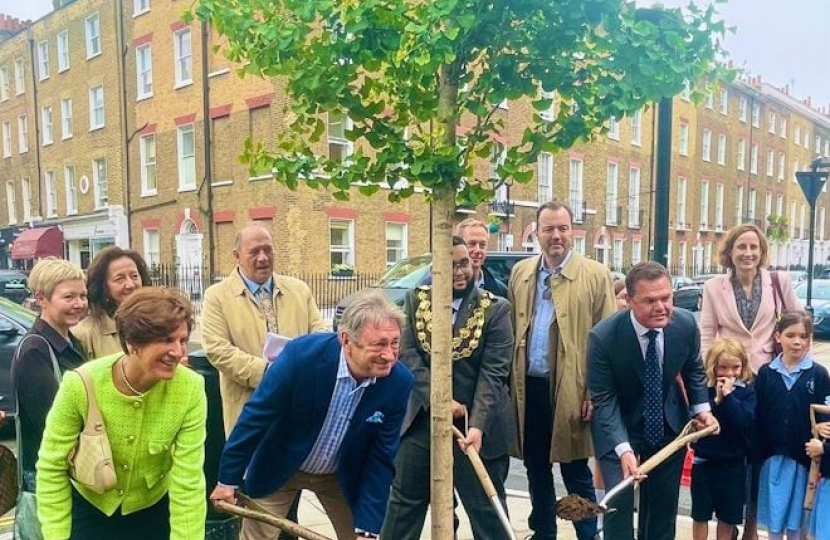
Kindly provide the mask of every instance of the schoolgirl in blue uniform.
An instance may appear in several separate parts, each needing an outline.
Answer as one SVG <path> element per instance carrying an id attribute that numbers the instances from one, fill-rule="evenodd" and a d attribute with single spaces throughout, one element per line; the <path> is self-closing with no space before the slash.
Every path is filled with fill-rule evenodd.
<path id="1" fill-rule="evenodd" d="M 817 426 L 821 439 L 812 438 L 805 446 L 807 455 L 811 458 L 821 457 L 820 473 L 821 477 L 818 484 L 809 526 L 808 537 L 814 540 L 830 540 L 830 440 L 827 439 L 830 435 L 830 417 L 825 415 L 819 419 L 825 421 Z"/>
<path id="2" fill-rule="evenodd" d="M 810 404 L 823 404 L 830 394 L 830 378 L 826 369 L 812 359 L 809 354 L 813 331 L 812 316 L 802 311 L 784 313 L 776 326 L 775 340 L 782 345 L 783 352 L 759 370 L 755 384 L 757 397 L 756 421 L 757 441 L 762 464 L 759 483 L 758 522 L 767 528 L 770 540 L 780 540 L 786 534 L 788 539 L 802 539 L 801 527 L 802 510 L 810 460 L 805 451 L 805 444 L 811 439 Z"/>

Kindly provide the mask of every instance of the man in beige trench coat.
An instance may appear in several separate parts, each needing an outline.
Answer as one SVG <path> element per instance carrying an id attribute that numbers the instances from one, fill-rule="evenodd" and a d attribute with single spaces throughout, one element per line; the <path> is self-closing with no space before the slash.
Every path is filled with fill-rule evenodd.
<path id="1" fill-rule="evenodd" d="M 537 210 L 536 232 L 542 255 L 518 262 L 511 272 L 508 295 L 512 308 L 515 337 L 511 392 L 518 426 L 517 437 L 511 449 L 514 456 L 523 459 L 527 472 L 532 508 L 528 525 L 534 532 L 530 540 L 552 540 L 556 539 L 555 494 L 551 464 L 559 463 L 567 491 L 595 501 L 591 472 L 587 460 L 593 453 L 590 430 L 591 406 L 587 386 L 587 338 L 592 326 L 615 312 L 615 298 L 611 275 L 606 267 L 572 251 L 573 217 L 572 210 L 562 203 L 548 202 Z M 578 540 L 592 540 L 597 532 L 596 518 L 574 523 Z"/>

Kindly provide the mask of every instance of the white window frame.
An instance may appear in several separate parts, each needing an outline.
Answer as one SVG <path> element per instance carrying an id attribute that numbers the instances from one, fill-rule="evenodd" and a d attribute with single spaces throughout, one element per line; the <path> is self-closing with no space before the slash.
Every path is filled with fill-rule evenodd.
<path id="1" fill-rule="evenodd" d="M 92 165 L 93 174 L 94 210 L 102 209 L 108 207 L 108 178 L 107 163 L 105 158 L 98 158 L 93 160 L 93 167 Z"/>
<path id="2" fill-rule="evenodd" d="M 787 136 L 788 126 L 787 118 L 782 116 L 779 123 L 779 137 L 782 138 L 786 139 Z"/>
<path id="3" fill-rule="evenodd" d="M 642 240 L 638 239 L 633 239 L 632 243 L 631 262 L 632 266 L 641 262 L 642 253 Z"/>
<path id="4" fill-rule="evenodd" d="M 809 149 L 810 147 L 810 136 L 809 129 L 805 128 L 803 135 L 803 144 L 804 148 Z"/>
<path id="5" fill-rule="evenodd" d="M 73 137 L 74 124 L 73 117 L 73 107 L 72 98 L 63 98 L 61 101 L 61 117 L 62 139 L 65 140 Z"/>
<path id="6" fill-rule="evenodd" d="M 749 197 L 748 204 L 749 202 L 748 211 L 748 218 L 751 222 L 757 219 L 757 189 L 754 187 L 749 187 Z"/>
<path id="7" fill-rule="evenodd" d="M 748 99 L 744 96 L 739 97 L 739 121 L 745 123 L 747 122 L 748 104 Z"/>
<path id="8" fill-rule="evenodd" d="M 710 89 L 706 92 L 705 97 L 705 108 L 710 110 L 714 109 L 714 94 L 713 90 Z"/>
<path id="9" fill-rule="evenodd" d="M 681 99 L 687 102 L 689 102 L 691 98 L 691 84 L 688 80 L 684 82 L 684 87 L 681 93 Z"/>
<path id="10" fill-rule="evenodd" d="M 78 212 L 78 196 L 77 181 L 75 177 L 75 171 L 74 166 L 68 165 L 64 167 L 64 177 L 66 200 L 66 215 L 76 215 Z"/>
<path id="11" fill-rule="evenodd" d="M 794 142 L 796 146 L 800 145 L 801 143 L 801 126 L 797 123 L 794 128 Z"/>
<path id="12" fill-rule="evenodd" d="M 708 230 L 710 225 L 709 222 L 709 181 L 701 181 L 700 208 L 700 230 Z"/>
<path id="13" fill-rule="evenodd" d="M 688 156 L 689 150 L 689 124 L 686 122 L 681 122 L 679 126 L 679 130 L 678 151 L 680 155 L 684 156 Z"/>
<path id="14" fill-rule="evenodd" d="M 13 181 L 6 181 L 6 194 L 8 218 L 8 224 L 13 225 L 17 224 L 16 194 Z"/>
<path id="15" fill-rule="evenodd" d="M 726 135 L 721 133 L 718 136 L 717 163 L 721 166 L 726 166 L 727 143 L 727 139 Z"/>
<path id="16" fill-rule="evenodd" d="M 408 224 L 404 223 L 387 221 L 385 225 L 386 255 L 386 266 L 388 267 L 408 257 Z M 390 236 L 390 231 L 396 229 L 399 231 L 400 239 L 394 238 Z M 400 241 L 400 245 L 389 244 L 391 242 L 397 242 Z M 390 254 L 395 254 L 391 261 Z"/>
<path id="17" fill-rule="evenodd" d="M 554 164 L 553 155 L 548 152 L 540 152 L 537 161 L 537 200 L 540 205 L 553 200 L 553 188 Z"/>
<path id="18" fill-rule="evenodd" d="M 10 83 L 8 67 L 3 65 L 0 69 L 0 102 L 8 100 L 10 96 Z"/>
<path id="19" fill-rule="evenodd" d="M 156 138 L 155 134 L 150 134 L 139 137 L 140 153 L 141 196 L 150 196 L 157 195 L 157 153 Z"/>
<path id="20" fill-rule="evenodd" d="M 181 192 L 195 190 L 197 186 L 196 171 L 196 136 L 194 123 L 181 125 L 177 127 L 177 159 L 178 181 L 178 190 Z M 188 134 L 192 139 L 192 154 L 186 153 L 185 145 Z"/>
<path id="21" fill-rule="evenodd" d="M 12 153 L 12 144 L 11 121 L 7 120 L 2 123 L 3 152 L 3 157 L 6 158 L 10 157 Z"/>
<path id="22" fill-rule="evenodd" d="M 752 127 L 756 128 L 760 128 L 760 113 L 761 111 L 760 104 L 757 103 L 753 103 L 752 108 L 752 112 L 751 123 Z"/>
<path id="23" fill-rule="evenodd" d="M 712 133 L 710 129 L 707 128 L 703 130 L 702 139 L 702 160 L 706 162 L 711 162 L 712 137 Z"/>
<path id="24" fill-rule="evenodd" d="M 25 65 L 22 56 L 14 59 L 15 73 L 15 89 L 16 95 L 22 95 L 25 91 Z"/>
<path id="25" fill-rule="evenodd" d="M 26 153 L 29 149 L 28 138 L 28 116 L 25 114 L 18 116 L 18 144 L 19 142 L 18 150 L 20 154 Z"/>
<path id="26" fill-rule="evenodd" d="M 767 154 L 766 167 L 766 175 L 770 177 L 774 176 L 775 172 L 775 154 L 773 150 L 769 149 Z"/>
<path id="27" fill-rule="evenodd" d="M 740 225 L 743 221 L 744 195 L 744 186 L 740 185 L 736 187 L 736 197 L 735 206 L 736 210 L 735 217 L 735 225 Z"/>
<path id="28" fill-rule="evenodd" d="M 687 184 L 687 180 L 684 176 L 679 176 L 678 179 L 677 213 L 677 229 L 686 229 L 686 206 Z"/>
<path id="29" fill-rule="evenodd" d="M 776 123 L 777 117 L 775 111 L 769 111 L 768 116 L 768 132 L 773 135 L 777 133 L 776 127 Z"/>
<path id="30" fill-rule="evenodd" d="M 615 226 L 619 224 L 619 163 L 608 160 L 606 168 L 606 225 Z"/>
<path id="31" fill-rule="evenodd" d="M 37 43 L 38 80 L 43 81 L 49 78 L 50 74 L 49 56 L 48 45 L 48 41 L 44 40 Z"/>
<path id="32" fill-rule="evenodd" d="M 821 153 L 821 142 L 822 140 L 820 135 L 815 135 L 815 139 L 814 153 L 818 155 L 819 154 Z"/>
<path id="33" fill-rule="evenodd" d="M 346 132 L 351 129 L 352 125 L 351 119 L 345 113 L 328 113 L 327 118 L 327 130 L 328 158 L 334 160 L 333 156 L 332 147 L 335 146 L 340 147 L 341 158 L 341 162 L 346 162 L 353 153 L 353 143 L 346 138 Z"/>
<path id="34" fill-rule="evenodd" d="M 728 90 L 724 88 L 720 88 L 719 105 L 719 110 L 722 115 L 728 115 Z"/>
<path id="35" fill-rule="evenodd" d="M 783 195 L 779 193 L 776 197 L 776 213 L 779 217 L 783 215 L 784 208 L 783 203 Z"/>
<path id="36" fill-rule="evenodd" d="M 640 167 L 629 167 L 629 206 L 628 226 L 634 228 L 640 228 L 640 194 L 641 172 Z"/>
<path id="37" fill-rule="evenodd" d="M 65 29 L 57 34 L 56 39 L 58 66 L 58 74 L 67 71 L 70 67 L 70 54 L 68 30 Z"/>
<path id="38" fill-rule="evenodd" d="M 631 144 L 634 146 L 641 146 L 642 142 L 642 126 L 643 110 L 642 108 L 633 112 L 630 119 L 631 129 Z"/>
<path id="39" fill-rule="evenodd" d="M 786 176 L 786 156 L 783 152 L 779 152 L 778 161 L 778 180 L 783 181 Z"/>
<path id="40" fill-rule="evenodd" d="M 796 202 L 791 200 L 790 211 L 790 221 L 789 219 L 790 227 L 790 239 L 795 239 L 795 235 L 796 213 Z"/>
<path id="41" fill-rule="evenodd" d="M 585 237 L 580 236 L 574 237 L 573 242 L 573 251 L 578 254 L 584 256 L 585 254 Z"/>
<path id="42" fill-rule="evenodd" d="M 133 16 L 137 16 L 146 13 L 150 11 L 150 7 L 151 1 L 149 0 L 134 0 L 133 5 Z"/>
<path id="43" fill-rule="evenodd" d="M 613 117 L 608 120 L 608 128 L 607 137 L 612 140 L 616 141 L 620 141 L 620 121 Z"/>
<path id="44" fill-rule="evenodd" d="M 33 218 L 32 213 L 32 197 L 31 182 L 29 177 L 24 177 L 21 181 L 22 206 L 24 223 L 31 222 Z"/>
<path id="45" fill-rule="evenodd" d="M 156 228 L 143 229 L 143 241 L 145 262 L 151 267 L 160 264 L 160 231 Z"/>
<path id="46" fill-rule="evenodd" d="M 329 261 L 330 271 L 334 268 L 333 255 L 338 254 L 342 257 L 342 262 L 336 264 L 346 264 L 352 267 L 355 265 L 355 243 L 354 220 L 350 219 L 340 219 L 330 218 L 329 223 Z M 331 241 L 331 237 L 333 229 L 345 229 L 346 233 L 345 237 L 348 243 L 345 245 L 332 246 Z"/>
<path id="47" fill-rule="evenodd" d="M 151 44 L 147 44 L 136 48 L 135 53 L 136 55 L 137 99 L 140 100 L 149 98 L 153 96 L 153 86 L 152 51 Z"/>
<path id="48" fill-rule="evenodd" d="M 621 271 L 623 266 L 624 244 L 623 239 L 613 238 L 612 265 L 612 269 L 615 271 Z"/>
<path id="49" fill-rule="evenodd" d="M 555 118 L 555 92 L 541 91 L 541 99 L 548 100 L 552 101 L 548 109 L 539 111 L 539 116 L 542 121 L 547 122 L 552 122 Z"/>
<path id="50" fill-rule="evenodd" d="M 715 213 L 715 231 L 724 231 L 724 194 L 725 192 L 723 183 L 716 183 L 716 190 Z"/>
<path id="51" fill-rule="evenodd" d="M 105 127 L 106 122 L 105 111 L 105 104 L 104 87 L 102 84 L 89 88 L 89 130 L 94 131 Z M 100 106 L 98 100 L 99 90 L 100 92 Z M 100 121 L 97 117 L 100 110 Z"/>
<path id="52" fill-rule="evenodd" d="M 102 51 L 100 17 L 98 13 L 96 12 L 85 19 L 85 36 L 87 59 L 88 60 L 101 55 Z"/>
<path id="53" fill-rule="evenodd" d="M 51 105 L 42 106 L 41 113 L 42 135 L 42 146 L 46 146 L 51 145 L 54 141 L 54 137 L 53 114 Z"/>
<path id="54" fill-rule="evenodd" d="M 740 137 L 738 141 L 737 152 L 737 161 L 736 165 L 738 170 L 743 172 L 746 168 L 746 139 Z"/>
<path id="55" fill-rule="evenodd" d="M 765 212 L 762 217 L 765 222 L 772 213 L 772 192 L 768 190 L 765 194 Z"/>
<path id="56" fill-rule="evenodd" d="M 570 207 L 574 213 L 574 221 L 581 223 L 584 218 L 583 214 L 584 188 L 584 164 L 583 159 L 571 157 L 569 160 L 569 193 L 568 202 Z"/>
<path id="57" fill-rule="evenodd" d="M 191 28 L 185 28 L 178 31 L 174 32 L 173 40 L 174 46 L 174 57 L 175 89 L 193 84 L 192 40 Z"/>
<path id="58" fill-rule="evenodd" d="M 681 275 L 686 276 L 687 274 L 688 243 L 686 240 L 681 240 L 678 247 L 679 251 L 679 255 L 678 266 L 679 266 Z"/>
<path id="59" fill-rule="evenodd" d="M 750 174 L 758 174 L 758 143 L 752 143 L 750 150 Z"/>
<path id="60" fill-rule="evenodd" d="M 57 217 L 57 188 L 55 174 L 54 170 L 47 170 L 44 174 L 44 179 L 46 195 L 46 212 L 48 218 Z"/>

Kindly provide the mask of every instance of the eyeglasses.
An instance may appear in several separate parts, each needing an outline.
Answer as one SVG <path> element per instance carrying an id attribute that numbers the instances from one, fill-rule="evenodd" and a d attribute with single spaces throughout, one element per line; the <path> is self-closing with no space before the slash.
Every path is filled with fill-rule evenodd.
<path id="1" fill-rule="evenodd" d="M 391 342 L 387 341 L 382 341 L 373 343 L 369 343 L 364 345 L 357 342 L 358 341 L 353 342 L 354 346 L 360 349 L 364 349 L 369 352 L 375 354 L 385 350 L 390 347 L 396 355 L 400 348 L 400 342 L 396 340 Z"/>
<path id="2" fill-rule="evenodd" d="M 461 270 L 466 270 L 470 268 L 471 264 L 470 260 L 469 259 L 465 259 L 460 262 L 456 263 L 457 262 L 453 262 L 452 266 L 453 272 L 455 272 Z"/>

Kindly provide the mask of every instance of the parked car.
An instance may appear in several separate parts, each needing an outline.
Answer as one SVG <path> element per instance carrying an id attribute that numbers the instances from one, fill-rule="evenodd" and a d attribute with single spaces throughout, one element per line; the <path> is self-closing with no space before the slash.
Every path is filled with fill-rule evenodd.
<path id="1" fill-rule="evenodd" d="M 703 286 L 705 282 L 713 278 L 723 275 L 723 274 L 712 273 L 710 274 L 698 274 L 691 279 L 698 285 Z"/>
<path id="2" fill-rule="evenodd" d="M 797 284 L 801 282 L 806 280 L 808 276 L 806 271 L 788 271 L 790 276 L 792 284 Z"/>
<path id="3" fill-rule="evenodd" d="M 35 321 L 37 315 L 33 312 L 6 298 L 0 298 L 0 410 L 6 411 L 7 417 L 16 417 L 16 410 L 14 404 L 13 388 L 11 382 L 11 364 L 17 345 Z M 8 425 L 14 425 L 10 421 Z"/>
<path id="4" fill-rule="evenodd" d="M 830 279 L 814 279 L 812 285 L 811 305 L 813 309 L 814 325 L 814 335 L 821 337 L 830 337 Z M 798 283 L 795 287 L 795 293 L 802 306 L 806 306 L 807 290 L 807 280 Z"/>
<path id="5" fill-rule="evenodd" d="M 431 255 L 427 254 L 402 260 L 391 267 L 369 288 L 380 290 L 392 301 L 402 307 L 407 292 L 412 289 L 424 283 L 431 273 Z M 507 284 L 513 265 L 518 261 L 533 255 L 528 252 L 488 252 L 484 265 L 498 279 Z M 340 300 L 335 309 L 333 320 L 333 329 L 336 330 L 344 309 L 352 302 L 355 295 L 351 294 Z"/>
<path id="6" fill-rule="evenodd" d="M 0 296 L 21 304 L 29 297 L 30 293 L 27 286 L 27 275 L 23 272 L 18 270 L 0 269 Z"/>
<path id="7" fill-rule="evenodd" d="M 698 311 L 701 309 L 703 292 L 703 287 L 690 278 L 676 275 L 672 277 L 672 284 L 674 291 L 674 306 L 686 309 L 690 311 Z"/>

